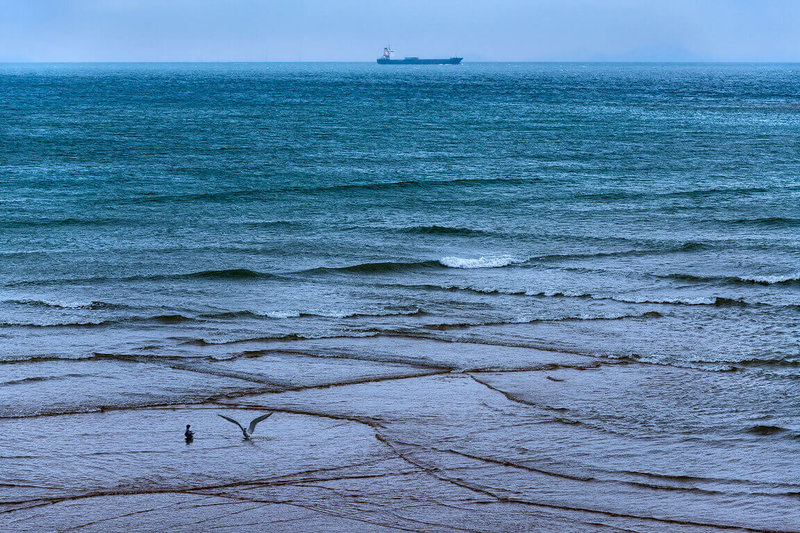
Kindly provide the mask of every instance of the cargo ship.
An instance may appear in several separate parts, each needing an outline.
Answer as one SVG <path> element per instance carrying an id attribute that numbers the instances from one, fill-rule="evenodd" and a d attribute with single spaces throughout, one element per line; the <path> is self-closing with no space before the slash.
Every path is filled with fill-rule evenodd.
<path id="1" fill-rule="evenodd" d="M 377 59 L 377 64 L 399 64 L 422 65 L 432 65 L 451 64 L 456 65 L 460 64 L 463 59 L 462 57 L 454 57 L 438 59 L 431 59 L 415 57 L 406 57 L 402 59 L 393 59 L 392 56 L 393 50 L 389 47 L 384 48 L 382 57 Z"/>

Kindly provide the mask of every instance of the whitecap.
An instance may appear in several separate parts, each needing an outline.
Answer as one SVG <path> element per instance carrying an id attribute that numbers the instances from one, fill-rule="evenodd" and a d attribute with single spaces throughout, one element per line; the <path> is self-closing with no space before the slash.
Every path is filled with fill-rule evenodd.
<path id="1" fill-rule="evenodd" d="M 508 266 L 516 262 L 513 257 L 506 255 L 500 256 L 488 257 L 482 256 L 478 258 L 463 258 L 451 256 L 441 258 L 439 261 L 442 265 L 451 268 L 473 269 L 476 268 L 496 268 Z"/>
<path id="2" fill-rule="evenodd" d="M 744 281 L 762 284 L 781 284 L 800 280 L 800 273 L 796 273 L 791 275 L 776 275 L 754 276 L 746 276 L 740 277 Z"/>
<path id="3" fill-rule="evenodd" d="M 298 311 L 271 311 L 266 313 L 266 316 L 270 318 L 277 319 L 296 318 L 301 316 Z"/>

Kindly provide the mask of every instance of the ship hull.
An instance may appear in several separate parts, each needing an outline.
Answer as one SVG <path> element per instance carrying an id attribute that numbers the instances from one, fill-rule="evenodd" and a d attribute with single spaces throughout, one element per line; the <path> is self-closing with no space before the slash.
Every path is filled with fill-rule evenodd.
<path id="1" fill-rule="evenodd" d="M 445 59 L 431 59 L 411 58 L 397 59 L 377 58 L 377 64 L 402 65 L 434 65 L 451 64 L 455 65 L 460 64 L 463 58 L 459 57 L 453 57 Z"/>

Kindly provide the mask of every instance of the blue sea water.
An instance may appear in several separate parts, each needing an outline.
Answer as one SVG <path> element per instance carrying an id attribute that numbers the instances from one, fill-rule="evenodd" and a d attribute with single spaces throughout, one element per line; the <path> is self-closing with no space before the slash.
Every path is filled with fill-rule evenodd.
<path id="1" fill-rule="evenodd" d="M 192 339 L 213 342 L 286 335 L 309 337 L 403 331 L 426 336 L 504 339 L 507 332 L 515 341 L 680 364 L 757 366 L 760 372 L 792 372 L 800 360 L 796 341 L 800 316 L 800 181 L 800 102 L 795 65 L 467 64 L 462 68 L 377 68 L 366 64 L 118 65 L 6 65 L 2 70 L 0 125 L 1 329 L 4 358 L 85 357 L 97 351 L 128 353 L 173 352 Z M 473 334 L 467 325 L 500 325 Z"/>
<path id="2" fill-rule="evenodd" d="M 138 389 L 136 398 L 98 398 L 118 385 L 98 381 L 89 387 L 99 397 L 41 407 L 43 393 L 16 396 L 21 382 L 51 379 L 42 365 L 85 359 L 79 371 L 59 367 L 59 382 L 101 374 L 110 361 L 232 361 L 278 344 L 286 352 L 309 338 L 320 354 L 356 354 L 358 360 L 378 361 L 395 346 L 425 359 L 442 346 L 480 346 L 480 351 L 447 360 L 453 369 L 517 370 L 510 346 L 626 363 L 632 376 L 590 382 L 600 400 L 572 397 L 573 404 L 588 406 L 593 424 L 609 434 L 633 434 L 642 454 L 655 458 L 667 445 L 642 440 L 667 428 L 682 450 L 661 464 L 663 474 L 682 459 L 718 457 L 720 462 L 692 473 L 714 493 L 744 514 L 722 516 L 743 527 L 800 527 L 800 517 L 786 512 L 799 490 L 789 458 L 800 434 L 800 122 L 800 65 L 727 64 L 466 64 L 459 67 L 379 67 L 373 64 L 67 64 L 0 65 L 0 360 L 9 373 L 0 377 L 0 395 L 8 394 L 2 417 L 164 403 L 164 393 Z M 704 509 L 667 490 L 675 509 L 699 509 L 689 522 L 699 522 Z M 755 493 L 783 519 L 746 507 Z M 210 394 L 195 383 L 179 400 L 204 401 Z M 493 387 L 519 388 L 519 398 L 533 390 L 515 382 L 495 381 Z M 715 470 L 728 456 L 738 458 L 724 475 Z M 769 467 L 747 466 L 755 451 Z M 601 456 L 617 445 L 599 443 Z M 621 405 L 634 395 L 642 405 Z"/>

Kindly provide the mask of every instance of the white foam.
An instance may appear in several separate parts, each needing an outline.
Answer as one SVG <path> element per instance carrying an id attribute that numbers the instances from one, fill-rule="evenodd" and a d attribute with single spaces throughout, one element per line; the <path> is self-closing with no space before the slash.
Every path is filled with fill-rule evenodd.
<path id="1" fill-rule="evenodd" d="M 497 268 L 507 266 L 516 262 L 511 256 L 505 255 L 501 256 L 488 257 L 482 256 L 478 258 L 443 257 L 438 261 L 443 265 L 450 268 L 472 269 L 477 268 Z"/>
<path id="2" fill-rule="evenodd" d="M 611 298 L 624 303 L 649 304 L 657 304 L 694 305 L 713 305 L 716 301 L 716 297 L 701 297 L 689 298 L 654 298 L 642 297 L 638 298 L 634 297 L 629 299 L 625 298 L 621 299 Z"/>
<path id="3" fill-rule="evenodd" d="M 758 283 L 774 284 L 783 283 L 795 280 L 800 278 L 800 273 L 796 273 L 788 276 L 775 275 L 759 276 L 752 276 L 742 277 L 743 281 L 748 281 Z"/>
<path id="4" fill-rule="evenodd" d="M 300 316 L 300 313 L 297 311 L 272 311 L 265 314 L 270 318 L 277 319 L 296 318 Z"/>

